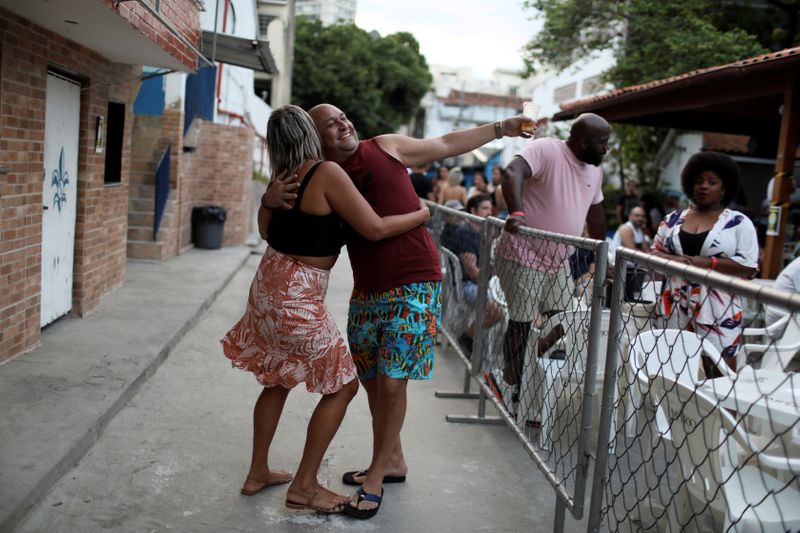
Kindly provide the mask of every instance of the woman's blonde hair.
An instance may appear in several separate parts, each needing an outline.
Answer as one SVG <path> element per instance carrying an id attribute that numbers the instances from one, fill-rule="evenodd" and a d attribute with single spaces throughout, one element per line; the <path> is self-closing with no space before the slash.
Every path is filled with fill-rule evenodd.
<path id="1" fill-rule="evenodd" d="M 323 160 L 321 144 L 317 130 L 311 118 L 302 108 L 289 104 L 276 109 L 270 114 L 267 127 L 267 138 L 268 152 L 272 175 L 276 176 L 285 170 L 294 171 L 306 160 Z"/>
<path id="2" fill-rule="evenodd" d="M 463 180 L 463 173 L 460 167 L 453 167 L 449 172 L 448 178 L 448 182 L 451 187 L 460 186 Z"/>

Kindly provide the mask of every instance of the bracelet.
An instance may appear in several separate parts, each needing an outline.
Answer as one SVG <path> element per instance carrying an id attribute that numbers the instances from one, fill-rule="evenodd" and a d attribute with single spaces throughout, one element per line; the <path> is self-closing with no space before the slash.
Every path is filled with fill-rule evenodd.
<path id="1" fill-rule="evenodd" d="M 519 216 L 524 218 L 525 217 L 525 213 L 522 211 L 514 211 L 509 214 L 509 217 L 512 217 Z"/>
<path id="2" fill-rule="evenodd" d="M 272 208 L 271 208 L 266 204 L 265 200 L 264 195 L 262 195 L 260 205 L 262 209 L 264 209 L 269 212 L 272 212 Z"/>
<path id="3" fill-rule="evenodd" d="M 500 139 L 504 137 L 504 133 L 502 123 L 502 121 L 496 121 L 494 124 L 496 139 Z"/>
<path id="4" fill-rule="evenodd" d="M 711 262 L 710 267 L 712 270 L 716 270 L 717 269 L 718 261 L 716 257 L 711 257 Z"/>

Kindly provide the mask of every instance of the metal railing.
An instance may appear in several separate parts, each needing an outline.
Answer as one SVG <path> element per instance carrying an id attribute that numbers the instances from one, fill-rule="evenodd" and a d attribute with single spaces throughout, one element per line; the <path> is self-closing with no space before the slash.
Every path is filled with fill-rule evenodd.
<path id="1" fill-rule="evenodd" d="M 557 493 L 556 530 L 562 529 L 566 508 L 579 520 L 583 515 L 592 439 L 593 399 L 599 374 L 598 354 L 601 350 L 602 297 L 607 261 L 607 242 L 524 228 L 514 237 L 503 231 L 503 220 L 483 218 L 440 206 L 433 206 L 432 232 L 441 252 L 443 272 L 443 312 L 441 332 L 463 361 L 466 369 L 463 391 L 437 393 L 437 397 L 478 398 L 477 416 L 446 415 L 449 423 L 506 423 L 514 433 Z M 487 399 L 499 411 L 500 417 L 485 416 Z M 473 379 L 479 384 L 478 393 L 469 391 Z"/>

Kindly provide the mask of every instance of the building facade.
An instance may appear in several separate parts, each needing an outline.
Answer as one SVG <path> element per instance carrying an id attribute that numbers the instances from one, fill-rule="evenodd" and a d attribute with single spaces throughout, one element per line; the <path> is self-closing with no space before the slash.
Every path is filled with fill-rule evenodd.
<path id="1" fill-rule="evenodd" d="M 123 283 L 125 275 L 127 218 L 132 146 L 132 108 L 140 83 L 142 63 L 186 72 L 196 69 L 199 40 L 199 4 L 194 0 L 177 0 L 160 10 L 143 2 L 115 2 L 111 0 L 78 0 L 58 4 L 16 1 L 0 7 L 0 220 L 0 362 L 31 349 L 40 342 L 40 329 L 69 311 L 81 317 L 92 311 L 106 293 Z"/>
<path id="2" fill-rule="evenodd" d="M 353 23 L 355 19 L 356 4 L 356 0 L 296 0 L 295 11 L 296 16 L 305 16 L 312 19 L 321 21 L 324 25 L 328 25 L 342 23 Z"/>

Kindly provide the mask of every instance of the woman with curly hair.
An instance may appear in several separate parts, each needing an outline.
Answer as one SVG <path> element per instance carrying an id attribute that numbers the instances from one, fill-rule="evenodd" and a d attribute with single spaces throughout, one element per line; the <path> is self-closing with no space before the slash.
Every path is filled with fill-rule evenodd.
<path id="1" fill-rule="evenodd" d="M 686 264 L 747 278 L 756 274 L 759 249 L 755 227 L 748 217 L 742 213 L 728 208 L 739 187 L 740 172 L 738 166 L 729 156 L 714 152 L 700 152 L 690 158 L 681 173 L 681 183 L 684 194 L 692 201 L 689 209 L 679 209 L 667 214 L 660 224 L 654 242 L 654 254 Z M 694 331 L 714 344 L 731 368 L 735 369 L 742 328 L 742 305 L 739 297 L 731 293 L 702 285 L 677 276 L 673 276 L 666 280 L 662 292 L 661 304 L 663 314 L 671 325 Z"/>

